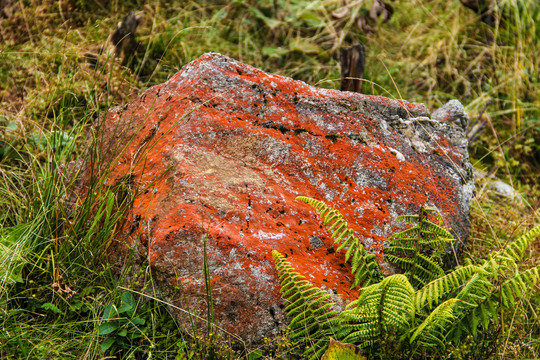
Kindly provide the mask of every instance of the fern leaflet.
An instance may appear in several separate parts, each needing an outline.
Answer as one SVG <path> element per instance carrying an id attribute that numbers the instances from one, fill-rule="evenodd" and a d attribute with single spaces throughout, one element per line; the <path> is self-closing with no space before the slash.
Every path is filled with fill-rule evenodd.
<path id="1" fill-rule="evenodd" d="M 397 221 L 404 221 L 415 226 L 397 233 L 389 237 L 391 241 L 389 246 L 383 250 L 387 261 L 392 262 L 399 266 L 412 284 L 417 289 L 424 286 L 429 282 L 434 280 L 444 275 L 444 271 L 441 265 L 441 257 L 447 244 L 454 241 L 453 237 L 443 226 L 443 220 L 438 211 L 427 207 L 422 207 L 418 215 L 406 215 L 397 217 Z M 439 224 L 432 223 L 429 219 L 430 216 L 435 218 Z"/>
<path id="2" fill-rule="evenodd" d="M 513 277 L 502 284 L 500 288 L 501 297 L 503 306 L 514 309 L 515 305 L 515 299 L 516 297 L 520 298 L 532 287 L 537 284 L 540 280 L 540 273 L 539 275 L 540 266 L 538 266 L 519 273 Z"/>
<path id="3" fill-rule="evenodd" d="M 410 338 L 411 343 L 417 341 L 421 343 L 423 347 L 441 347 L 445 348 L 445 343 L 440 339 L 444 339 L 445 335 L 443 332 L 448 324 L 450 324 L 454 318 L 453 309 L 454 306 L 458 300 L 453 298 L 442 303 L 430 313 L 430 314 L 416 329 Z"/>
<path id="4" fill-rule="evenodd" d="M 516 261 L 521 260 L 526 249 L 530 246 L 531 242 L 537 238 L 540 234 L 540 225 L 537 225 L 516 240 L 508 244 L 508 246 L 501 252 L 500 256 L 508 256 L 512 257 Z"/>
<path id="5" fill-rule="evenodd" d="M 352 269 L 351 272 L 354 276 L 354 280 L 351 288 L 362 285 L 367 286 L 371 284 L 379 282 L 383 277 L 382 273 L 374 255 L 367 252 L 358 238 L 354 236 L 354 231 L 350 229 L 348 223 L 340 212 L 329 207 L 324 203 L 315 199 L 299 195 L 296 199 L 313 206 L 325 225 L 329 225 L 328 230 L 332 232 L 331 237 L 338 246 L 336 250 L 338 252 L 344 248 L 348 248 L 345 255 L 345 261 L 350 261 Z"/>
<path id="6" fill-rule="evenodd" d="M 402 332 L 409 327 L 414 317 L 415 310 L 413 300 L 414 290 L 410 283 L 404 275 L 399 274 L 386 277 L 382 282 L 371 285 L 363 289 L 357 301 L 352 302 L 340 315 L 339 318 L 342 325 L 342 331 L 339 335 L 344 336 L 344 342 L 363 343 L 368 345 L 389 335 Z"/>
<path id="7" fill-rule="evenodd" d="M 303 357 L 309 357 L 309 359 L 318 359 L 328 346 L 329 337 L 334 335 L 337 324 L 337 313 L 331 308 L 336 304 L 329 301 L 329 294 L 316 287 L 295 271 L 289 262 L 285 260 L 285 257 L 273 249 L 272 254 L 278 275 L 281 280 L 281 289 L 282 297 L 289 303 L 285 309 L 287 316 L 293 317 L 288 327 L 292 330 L 291 340 L 306 340 Z"/>
<path id="8" fill-rule="evenodd" d="M 438 303 L 440 298 L 460 286 L 466 281 L 470 279 L 473 274 L 478 273 L 486 273 L 486 271 L 479 267 L 474 265 L 469 265 L 467 266 L 458 268 L 446 275 L 432 281 L 420 289 L 415 294 L 415 304 L 417 309 L 423 309 L 426 303 L 430 309 L 433 303 Z"/>

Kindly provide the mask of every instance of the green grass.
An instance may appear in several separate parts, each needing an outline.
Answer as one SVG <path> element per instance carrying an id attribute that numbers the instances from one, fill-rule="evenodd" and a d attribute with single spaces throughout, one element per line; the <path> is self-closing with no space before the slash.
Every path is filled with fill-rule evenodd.
<path id="1" fill-rule="evenodd" d="M 375 34 L 360 33 L 354 21 L 369 6 L 350 8 L 348 16 L 336 20 L 331 13 L 342 8 L 343 2 L 335 0 L 309 1 L 164 1 L 73 0 L 61 1 L 18 1 L 11 17 L 0 19 L 0 358 L 100 359 L 111 354 L 100 348 L 107 337 L 98 333 L 103 322 L 106 305 L 122 304 L 123 278 L 130 268 L 114 272 L 107 263 L 105 245 L 113 238 L 123 214 L 135 195 L 124 188 L 124 196 L 114 196 L 114 190 L 98 187 L 107 170 L 94 176 L 88 195 L 83 201 L 72 196 L 74 163 L 81 158 L 99 162 L 99 153 L 90 151 L 102 117 L 109 107 L 127 102 L 152 85 L 162 83 L 189 62 L 207 51 L 220 52 L 266 71 L 288 76 L 320 87 L 339 88 L 338 48 L 362 41 L 367 50 L 365 93 L 423 102 L 432 110 L 454 97 L 463 102 L 473 121 L 489 103 L 481 118 L 486 121 L 485 131 L 469 146 L 473 164 L 500 177 L 521 191 L 526 201 L 520 206 L 484 190 L 473 200 L 471 238 L 466 252 L 476 258 L 504 245 L 507 240 L 538 222 L 540 129 L 540 57 L 540 8 L 534 0 L 498 2 L 503 20 L 491 29 L 457 1 L 406 0 L 392 3 L 396 12 L 389 22 L 373 24 Z M 217 358 L 256 358 L 258 353 L 225 339 L 208 338 L 198 331 L 180 332 L 163 303 L 141 296 L 135 314 L 145 321 L 145 335 L 119 345 L 117 355 L 136 359 L 147 353 L 158 359 L 203 358 L 215 352 Z M 505 315 L 504 326 L 475 346 L 498 344 L 494 358 L 540 358 L 538 298 L 519 306 L 515 313 Z M 116 62 L 108 38 L 123 16 L 133 8 L 142 19 L 136 35 L 142 49 L 126 68 Z M 287 339 L 269 339 L 268 357 L 287 358 Z M 138 288 L 153 286 L 148 270 L 138 276 Z M 529 255 L 529 265 L 540 263 L 538 246 Z M 471 353 L 464 344 L 464 354 Z"/>

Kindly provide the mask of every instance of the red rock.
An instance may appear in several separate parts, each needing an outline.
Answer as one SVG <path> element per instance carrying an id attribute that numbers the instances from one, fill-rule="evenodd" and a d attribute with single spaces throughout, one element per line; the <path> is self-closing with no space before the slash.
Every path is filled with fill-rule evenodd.
<path id="1" fill-rule="evenodd" d="M 209 53 L 190 63 L 165 83 L 148 89 L 135 102 L 110 110 L 106 117 L 104 138 L 105 160 L 110 160 L 116 149 L 126 149 L 113 162 L 114 168 L 106 184 L 113 187 L 129 175 L 132 190 L 139 193 L 130 212 L 125 230 L 117 240 L 135 248 L 150 265 L 154 279 L 164 298 L 177 306 L 205 317 L 202 237 L 208 236 L 208 257 L 215 311 L 219 326 L 249 342 L 259 341 L 285 322 L 278 290 L 279 285 L 271 255 L 272 248 L 284 253 L 295 267 L 317 286 L 330 290 L 346 302 L 358 294 L 350 289 L 349 269 L 343 265 L 345 254 L 329 251 L 334 244 L 309 205 L 294 200 L 297 195 L 313 196 L 342 211 L 369 249 L 380 255 L 386 238 L 402 225 L 394 221 L 397 215 L 417 212 L 425 202 L 437 207 L 456 236 L 463 241 L 469 232 L 468 215 L 473 186 L 473 178 L 461 124 L 464 114 L 454 111 L 444 122 L 432 119 L 424 105 L 361 94 L 316 88 L 281 76 L 269 74 L 216 53 Z M 178 319 L 189 328 L 188 318 L 178 310 Z"/>

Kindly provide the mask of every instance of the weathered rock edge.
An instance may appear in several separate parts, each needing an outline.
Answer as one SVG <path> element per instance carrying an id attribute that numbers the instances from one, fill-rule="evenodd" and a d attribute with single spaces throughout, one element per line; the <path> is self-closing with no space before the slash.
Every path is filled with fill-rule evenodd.
<path id="1" fill-rule="evenodd" d="M 313 283 L 333 294 L 339 305 L 357 295 L 350 287 L 349 269 L 343 263 L 343 254 L 332 252 L 332 241 L 310 207 L 293 199 L 298 195 L 311 196 L 341 210 L 368 248 L 384 263 L 381 251 L 389 235 L 403 226 L 393 220 L 397 215 L 417 212 L 424 203 L 438 208 L 457 239 L 464 242 L 469 232 L 469 209 L 474 183 L 464 130 L 467 117 L 460 102 L 452 101 L 431 115 L 424 105 L 348 92 L 316 88 L 299 81 L 267 73 L 216 53 L 208 53 L 184 67 L 166 83 L 152 87 L 131 103 L 111 109 L 106 116 L 103 137 L 103 163 L 114 164 L 105 186 L 115 186 L 121 183 L 137 196 L 118 240 L 116 255 L 124 256 L 129 248 L 141 256 L 135 267 L 148 266 L 162 297 L 176 306 L 205 317 L 205 293 L 202 269 L 202 236 L 208 236 L 208 256 L 216 317 L 219 326 L 249 342 L 259 342 L 282 327 L 285 320 L 278 291 L 279 287 L 270 252 L 275 249 L 286 255 L 293 265 Z M 192 326 L 184 312 L 176 311 L 179 322 L 188 329 Z"/>

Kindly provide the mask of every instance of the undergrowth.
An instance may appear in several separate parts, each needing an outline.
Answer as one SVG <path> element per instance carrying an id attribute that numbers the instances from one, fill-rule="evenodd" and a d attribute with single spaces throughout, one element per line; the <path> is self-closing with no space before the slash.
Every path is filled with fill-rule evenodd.
<path id="1" fill-rule="evenodd" d="M 537 303 L 539 299 L 531 295 L 540 282 L 540 265 L 519 268 L 523 256 L 540 235 L 540 224 L 534 227 L 521 236 L 511 240 L 497 251 L 482 259 L 464 258 L 464 264 L 445 272 L 442 266 L 442 257 L 447 248 L 454 245 L 454 238 L 444 227 L 442 218 L 436 210 L 425 207 L 416 214 L 400 216 L 396 219 L 414 225 L 391 236 L 389 245 L 385 250 L 385 259 L 401 268 L 402 273 L 390 275 L 381 280 L 381 271 L 364 275 L 362 283 L 353 280 L 352 287 L 360 287 L 359 296 L 338 313 L 334 309 L 336 304 L 331 302 L 329 293 L 315 286 L 293 268 L 285 256 L 274 250 L 272 254 L 281 282 L 281 292 L 286 304 L 285 311 L 292 319 L 288 325 L 293 339 L 305 358 L 318 359 L 325 353 L 332 338 L 357 346 L 371 359 L 452 359 L 470 357 L 466 347 L 485 340 L 485 335 L 501 331 L 505 321 L 505 313 L 516 311 L 516 304 L 523 301 Z M 334 238 L 338 251 L 352 238 L 357 245 L 349 245 L 349 249 L 362 246 L 339 212 L 317 200 L 300 196 L 296 198 L 313 206 Z M 475 348 L 473 353 L 481 358 L 487 358 L 498 352 L 500 346 L 491 338 L 485 349 Z M 351 265 L 351 272 L 356 276 L 357 269 L 367 268 L 371 260 L 368 256 L 347 257 Z"/>
<path id="2" fill-rule="evenodd" d="M 84 199 L 73 195 L 78 159 L 100 160 L 99 154 L 86 152 L 96 138 L 102 116 L 109 107 L 126 103 L 147 87 L 164 81 L 186 64 L 207 51 L 217 51 L 264 70 L 298 79 L 320 87 L 339 88 L 339 48 L 361 42 L 366 45 L 367 59 L 365 93 L 422 102 L 432 109 L 455 97 L 464 102 L 473 122 L 478 116 L 482 131 L 469 146 L 474 165 L 509 182 L 524 195 L 522 204 L 503 200 L 486 187 L 479 190 L 472 207 L 472 234 L 465 254 L 473 259 L 497 249 L 538 220 L 539 134 L 539 56 L 539 5 L 534 1 L 499 0 L 495 10 L 498 20 L 493 28 L 481 22 L 479 16 L 456 1 L 393 1 L 394 13 L 389 21 L 372 23 L 373 33 L 360 32 L 356 19 L 367 12 L 371 1 L 352 7 L 339 0 L 298 1 L 159 1 L 33 0 L 9 2 L 0 15 L 0 358 L 98 359 L 108 355 L 126 358 L 199 358 L 211 354 L 224 358 L 258 358 L 262 350 L 234 352 L 225 339 L 209 339 L 198 333 L 181 333 L 164 303 L 134 293 L 133 316 L 126 311 L 115 314 L 122 325 L 106 335 L 98 329 L 110 320 L 111 312 L 105 313 L 106 307 L 126 305 L 126 289 L 118 288 L 123 280 L 106 262 L 106 248 L 121 226 L 122 215 L 136 194 L 129 190 L 129 184 L 118 184 L 122 189 L 104 188 L 98 184 L 107 171 L 96 175 Z M 482 334 L 484 338 L 455 350 L 468 356 L 496 341 L 501 349 L 496 358 L 538 358 L 538 318 L 534 303 L 520 302 L 497 329 Z M 115 58 L 109 38 L 119 21 L 132 9 L 141 19 L 137 29 L 138 53 L 127 67 Z M 282 338 L 272 357 L 287 357 L 292 344 Z M 525 267 L 538 265 L 540 249 L 532 247 Z M 151 277 L 144 273 L 142 287 L 151 285 Z M 144 325 L 143 335 L 125 338 Z M 368 256 L 358 246 L 354 256 Z"/>

